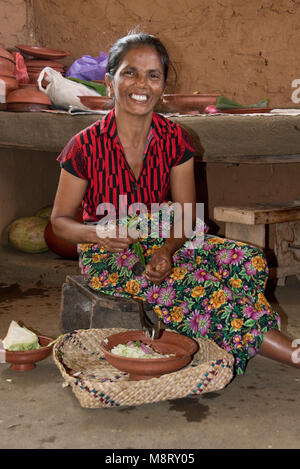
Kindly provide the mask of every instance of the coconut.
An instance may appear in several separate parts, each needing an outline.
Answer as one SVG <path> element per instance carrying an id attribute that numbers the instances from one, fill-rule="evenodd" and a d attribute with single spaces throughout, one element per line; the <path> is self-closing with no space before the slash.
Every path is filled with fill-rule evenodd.
<path id="1" fill-rule="evenodd" d="M 24 217 L 16 220 L 10 225 L 8 233 L 9 242 L 17 249 L 24 252 L 33 253 L 39 253 L 47 251 L 49 249 L 46 243 L 44 235 L 45 229 L 49 219 L 35 216 L 30 217 Z"/>

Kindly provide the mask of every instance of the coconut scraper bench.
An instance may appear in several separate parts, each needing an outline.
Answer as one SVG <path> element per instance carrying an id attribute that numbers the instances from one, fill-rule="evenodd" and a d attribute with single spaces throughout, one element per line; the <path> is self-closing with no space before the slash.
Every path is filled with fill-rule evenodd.
<path id="1" fill-rule="evenodd" d="M 156 337 L 159 332 L 160 322 L 149 304 L 140 300 L 119 298 L 94 291 L 87 286 L 83 276 L 79 275 L 67 276 L 62 286 L 61 306 L 60 317 L 60 326 L 63 333 L 71 332 L 76 329 L 107 328 L 148 329 L 151 333 L 155 331 Z"/>
<path id="2" fill-rule="evenodd" d="M 214 216 L 215 220 L 225 222 L 225 237 L 231 239 L 241 241 L 261 248 L 266 251 L 274 252 L 274 266 L 270 263 L 270 278 L 277 278 L 277 285 L 284 285 L 286 277 L 290 275 L 297 275 L 300 281 L 300 199 L 290 203 L 262 204 L 255 204 L 247 206 L 219 206 L 214 208 Z"/>

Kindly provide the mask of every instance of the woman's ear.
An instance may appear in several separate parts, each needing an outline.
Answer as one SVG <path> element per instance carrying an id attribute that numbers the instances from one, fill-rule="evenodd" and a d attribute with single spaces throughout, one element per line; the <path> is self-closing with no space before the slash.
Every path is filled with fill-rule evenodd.
<path id="1" fill-rule="evenodd" d="M 112 82 L 110 75 L 107 72 L 105 75 L 105 83 L 107 91 L 107 96 L 111 98 L 114 96 Z"/>

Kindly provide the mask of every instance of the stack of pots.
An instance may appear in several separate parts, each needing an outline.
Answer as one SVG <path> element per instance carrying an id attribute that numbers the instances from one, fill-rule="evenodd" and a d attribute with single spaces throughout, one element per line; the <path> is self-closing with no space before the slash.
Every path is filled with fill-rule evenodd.
<path id="1" fill-rule="evenodd" d="M 57 71 L 63 75 L 63 77 L 65 73 L 64 66 L 59 62 L 49 60 L 33 59 L 31 60 L 25 60 L 25 64 L 27 69 L 27 71 L 29 78 L 29 83 L 31 83 L 36 84 L 39 76 L 41 72 L 45 67 L 49 67 Z"/>
<path id="2" fill-rule="evenodd" d="M 18 88 L 19 84 L 15 76 L 15 63 L 14 56 L 9 52 L 0 44 L 0 110 L 7 110 L 7 97 L 9 93 Z"/>

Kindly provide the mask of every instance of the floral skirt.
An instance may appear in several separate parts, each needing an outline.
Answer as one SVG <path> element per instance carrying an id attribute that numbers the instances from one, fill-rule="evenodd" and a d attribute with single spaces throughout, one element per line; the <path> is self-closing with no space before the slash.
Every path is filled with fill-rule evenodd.
<path id="1" fill-rule="evenodd" d="M 262 251 L 258 248 L 239 242 L 206 234 L 200 247 L 191 249 L 187 241 L 173 256 L 173 271 L 161 284 L 157 285 L 149 281 L 142 275 L 135 275 L 132 269 L 139 259 L 131 248 L 121 253 L 111 253 L 105 250 L 103 246 L 96 244 L 78 244 L 80 268 L 90 288 L 115 297 L 142 299 L 152 306 L 155 313 L 168 328 L 191 337 L 202 337 L 210 339 L 235 356 L 235 370 L 237 374 L 243 374 L 249 359 L 259 351 L 265 333 L 270 329 L 280 329 L 280 317 L 271 307 L 264 295 L 268 274 L 268 268 Z M 146 262 L 150 259 L 152 251 L 164 243 L 164 239 L 148 237 L 141 242 Z"/>

